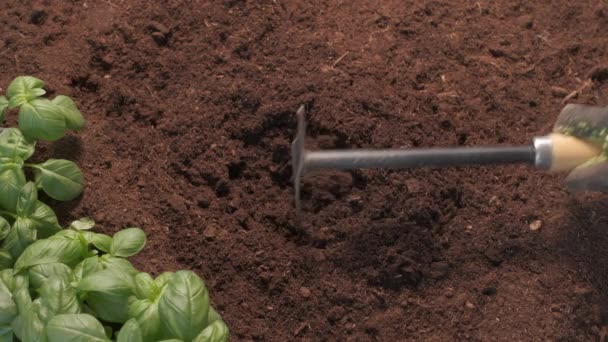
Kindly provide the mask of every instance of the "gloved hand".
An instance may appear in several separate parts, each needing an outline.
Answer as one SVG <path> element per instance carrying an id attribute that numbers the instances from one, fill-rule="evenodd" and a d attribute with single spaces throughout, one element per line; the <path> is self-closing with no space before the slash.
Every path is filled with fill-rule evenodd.
<path id="1" fill-rule="evenodd" d="M 602 147 L 602 154 L 577 167 L 570 172 L 566 178 L 566 184 L 568 189 L 575 192 L 590 191 L 608 192 L 608 107 L 603 107 L 574 104 L 568 104 L 561 112 L 554 126 L 553 132 L 571 136 Z"/>

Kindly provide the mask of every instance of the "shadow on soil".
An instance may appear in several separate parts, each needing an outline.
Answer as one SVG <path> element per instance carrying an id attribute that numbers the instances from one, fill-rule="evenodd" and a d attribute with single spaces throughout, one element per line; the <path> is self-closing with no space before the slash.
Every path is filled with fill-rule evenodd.
<path id="1" fill-rule="evenodd" d="M 605 327 L 608 323 L 608 205 L 608 201 L 599 200 L 586 201 L 572 200 L 568 206 L 570 214 L 565 226 L 568 227 L 555 244 L 557 257 L 566 257 L 573 263 L 585 282 L 590 283 L 594 288 L 592 295 L 600 309 L 600 323 Z"/>
<path id="2" fill-rule="evenodd" d="M 441 259 L 441 252 L 437 245 L 436 239 L 430 230 L 410 222 L 406 222 L 396 219 L 385 219 L 359 226 L 354 233 L 348 234 L 343 243 L 335 249 L 333 259 L 336 266 L 345 269 L 355 277 L 360 277 L 366 280 L 369 285 L 395 290 L 403 288 L 416 288 L 422 284 L 423 280 L 430 276 L 431 266 L 435 261 Z"/>

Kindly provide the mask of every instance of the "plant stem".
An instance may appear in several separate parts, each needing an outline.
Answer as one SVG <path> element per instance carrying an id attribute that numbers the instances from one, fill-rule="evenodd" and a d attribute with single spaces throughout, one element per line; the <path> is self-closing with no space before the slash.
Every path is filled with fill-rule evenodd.
<path id="1" fill-rule="evenodd" d="M 23 165 L 27 167 L 40 169 L 40 167 L 38 165 L 34 164 L 32 164 L 24 163 Z"/>
<path id="2" fill-rule="evenodd" d="M 9 216 L 13 218 L 17 218 L 17 215 L 13 213 L 3 210 L 0 210 L 0 215 L 2 215 Z"/>

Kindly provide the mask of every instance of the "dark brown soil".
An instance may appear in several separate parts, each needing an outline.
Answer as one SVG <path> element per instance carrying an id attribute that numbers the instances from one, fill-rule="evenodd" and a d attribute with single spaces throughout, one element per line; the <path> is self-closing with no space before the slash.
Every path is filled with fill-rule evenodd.
<path id="1" fill-rule="evenodd" d="M 571 195 L 564 190 L 561 176 L 550 176 L 523 166 L 430 170 L 333 172 L 306 177 L 304 188 L 304 229 L 295 227 L 289 144 L 295 132 L 294 111 L 303 103 L 310 105 L 310 148 L 413 147 L 521 143 L 548 132 L 563 105 L 561 100 L 590 77 L 594 83 L 571 102 L 608 104 L 608 2 L 600 1 L 405 1 L 401 0 L 309 1 L 244 0 L 190 1 L 101 0 L 97 1 L 6 1 L 0 5 L 0 83 L 5 87 L 16 75 L 31 74 L 46 80 L 51 92 L 72 95 L 88 119 L 85 132 L 43 147 L 45 154 L 75 160 L 82 166 L 87 182 L 86 194 L 77 202 L 58 205 L 62 222 L 81 216 L 92 216 L 106 233 L 134 224 L 147 230 L 149 245 L 135 262 L 149 272 L 182 268 L 194 269 L 207 281 L 214 303 L 230 326 L 233 341 L 599 341 L 608 322 L 608 199 L 601 195 Z M 535 219 L 543 222 L 537 231 L 528 227 Z"/>

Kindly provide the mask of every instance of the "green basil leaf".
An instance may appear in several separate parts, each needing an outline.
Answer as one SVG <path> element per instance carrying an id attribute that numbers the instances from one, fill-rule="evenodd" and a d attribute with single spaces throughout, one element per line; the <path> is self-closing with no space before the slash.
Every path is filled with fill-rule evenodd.
<path id="1" fill-rule="evenodd" d="M 136 320 L 134 319 L 129 319 L 123 326 L 120 330 L 118 334 L 116 342 L 143 342 L 142 332 Z"/>
<path id="2" fill-rule="evenodd" d="M 15 294 L 18 290 L 23 289 L 28 290 L 29 286 L 29 278 L 22 274 L 14 274 L 14 270 L 10 269 L 0 271 L 0 279 L 4 285 L 8 288 L 11 293 Z M 29 297 L 29 292 L 27 292 L 27 293 Z"/>
<path id="3" fill-rule="evenodd" d="M 167 287 L 166 286 L 171 278 L 173 276 L 174 272 L 166 271 L 168 272 L 164 272 L 157 276 L 154 281 L 157 288 L 161 289 L 165 287 Z"/>
<path id="4" fill-rule="evenodd" d="M 5 326 L 0 326 L 0 342 L 13 342 L 13 330 L 10 325 L 3 325 Z"/>
<path id="5" fill-rule="evenodd" d="M 228 328 L 224 322 L 220 320 L 218 320 L 206 327 L 192 342 L 228 342 L 229 332 Z"/>
<path id="6" fill-rule="evenodd" d="M 87 304 L 95 314 L 95 316 L 107 322 L 114 323 L 124 323 L 128 318 L 128 295 L 119 295 L 110 293 L 92 292 L 87 294 L 86 302 Z"/>
<path id="7" fill-rule="evenodd" d="M 130 275 L 110 269 L 106 269 L 88 275 L 82 279 L 78 285 L 79 292 L 86 293 L 86 302 L 99 318 L 108 322 L 117 323 L 124 323 L 128 318 L 128 299 L 133 293 L 134 284 L 133 279 Z"/>
<path id="8" fill-rule="evenodd" d="M 5 118 L 6 111 L 7 109 L 9 104 L 7 98 L 4 96 L 0 96 L 0 123 L 4 122 Z"/>
<path id="9" fill-rule="evenodd" d="M 132 301 L 129 305 L 128 316 L 131 318 L 136 319 L 140 328 L 142 335 L 144 341 L 156 341 L 160 333 L 160 318 L 158 310 L 158 303 L 147 299 L 139 300 Z"/>
<path id="10" fill-rule="evenodd" d="M 13 320 L 18 314 L 17 306 L 14 300 L 13 301 L 13 296 L 8 288 L 4 283 L 0 282 L 0 326 L 4 326 L 10 324 Z"/>
<path id="11" fill-rule="evenodd" d="M 22 313 L 30 310 L 32 306 L 32 300 L 28 288 L 24 287 L 17 287 L 13 292 L 13 298 L 17 306 L 18 312 Z"/>
<path id="12" fill-rule="evenodd" d="M 15 262 L 14 268 L 18 270 L 44 264 L 60 262 L 72 267 L 82 260 L 86 252 L 82 245 L 79 241 L 67 239 L 43 239 L 35 242 L 28 246 Z"/>
<path id="13" fill-rule="evenodd" d="M 74 271 L 74 281 L 78 283 L 84 278 L 91 274 L 103 270 L 99 260 L 99 256 L 93 256 L 85 259 L 75 266 Z"/>
<path id="14" fill-rule="evenodd" d="M 73 280 L 73 274 L 72 269 L 68 266 L 62 263 L 57 262 L 55 263 L 51 263 L 36 265 L 32 267 L 28 270 L 28 273 L 30 281 L 30 286 L 35 290 L 39 289 L 51 278 L 57 278 L 69 283 Z"/>
<path id="15" fill-rule="evenodd" d="M 55 104 L 59 109 L 59 110 L 64 117 L 66 121 L 67 128 L 74 131 L 78 131 L 82 129 L 84 125 L 84 118 L 71 98 L 67 97 L 68 96 L 59 95 L 52 100 L 53 104 Z"/>
<path id="16" fill-rule="evenodd" d="M 8 250 L 0 249 L 0 270 L 8 269 L 12 267 L 14 263 L 14 261 L 9 251 Z"/>
<path id="17" fill-rule="evenodd" d="M 6 238 L 10 231 L 11 227 L 7 220 L 2 217 L 0 217 L 0 240 L 4 240 Z"/>
<path id="18" fill-rule="evenodd" d="M 35 165 L 36 171 L 36 183 L 51 197 L 57 200 L 64 201 L 72 200 L 81 194 L 83 188 L 84 178 L 82 172 L 75 163 L 67 160 L 57 159 L 50 159 L 43 163 Z"/>
<path id="19" fill-rule="evenodd" d="M 221 320 L 222 320 L 221 316 L 210 304 L 209 311 L 208 320 L 207 324 L 211 324 L 216 321 Z"/>
<path id="20" fill-rule="evenodd" d="M 133 266 L 129 260 L 122 258 L 117 257 L 113 257 L 107 254 L 100 257 L 100 263 L 103 269 L 111 269 L 124 274 L 131 276 L 135 276 L 139 271 Z"/>
<path id="21" fill-rule="evenodd" d="M 20 130 L 16 128 L 5 128 L 0 134 L 0 157 L 4 157 L 12 159 L 16 159 L 27 160 L 32 156 L 35 150 L 35 142 L 30 142 L 25 138 Z"/>
<path id="22" fill-rule="evenodd" d="M 23 329 L 21 336 L 17 335 L 22 341 L 39 342 L 46 342 L 47 338 L 44 324 L 37 314 L 34 310 L 29 310 L 24 313 L 20 314 L 24 322 Z"/>
<path id="23" fill-rule="evenodd" d="M 22 169 L 24 165 L 23 159 L 22 159 L 18 157 L 6 157 L 0 156 L 0 172 L 4 172 L 8 170 L 17 169 Z"/>
<path id="24" fill-rule="evenodd" d="M 94 233 L 94 235 L 91 241 L 92 244 L 98 249 L 106 253 L 109 253 L 112 241 L 112 237 L 108 235 L 98 233 Z"/>
<path id="25" fill-rule="evenodd" d="M 16 212 L 16 206 L 20 191 L 26 182 L 25 175 L 22 168 L 24 162 L 20 159 L 15 159 L 0 157 L 0 209 L 8 211 L 13 213 Z"/>
<path id="26" fill-rule="evenodd" d="M 197 276 L 194 272 L 181 270 L 174 273 L 170 279 L 159 301 L 159 312 L 165 338 L 177 338 L 189 341 L 195 338 L 202 330 L 205 326 L 207 322 L 209 310 L 209 296 L 205 285 L 201 278 Z"/>
<path id="27" fill-rule="evenodd" d="M 90 314 L 80 314 L 68 314 L 58 315 L 52 318 L 47 325 L 46 330 L 48 342 L 63 342 L 67 341 L 74 342 L 104 342 L 111 341 L 106 337 L 104 328 L 100 322 Z"/>
<path id="28" fill-rule="evenodd" d="M 70 224 L 69 228 L 76 230 L 88 230 L 94 227 L 95 225 L 95 221 L 90 218 L 85 217 L 78 220 L 74 221 Z"/>
<path id="29" fill-rule="evenodd" d="M 109 254 L 109 252 L 112 240 L 112 237 L 104 234 L 96 233 L 88 231 L 81 231 L 82 236 L 86 239 L 87 243 L 92 244 L 99 250 Z"/>
<path id="30" fill-rule="evenodd" d="M 17 203 L 16 211 L 19 216 L 25 217 L 29 217 L 33 212 L 38 200 L 38 196 L 37 189 L 35 183 L 31 182 L 27 182 L 23 187 L 20 192 Z"/>
<path id="31" fill-rule="evenodd" d="M 28 288 L 22 286 L 17 288 L 13 292 L 13 298 L 16 304 L 19 315 L 12 321 L 11 326 L 16 336 L 22 341 L 30 341 L 36 336 L 33 336 L 34 329 L 40 328 L 39 320 L 36 320 L 37 316 L 33 318 L 32 314 L 36 314 L 34 304 L 32 301 Z"/>
<path id="32" fill-rule="evenodd" d="M 10 271 L 9 270 L 7 275 L 10 274 L 11 276 L 7 282 L 8 283 L 5 283 L 5 279 L 1 275 L 7 272 L 7 270 L 2 270 L 4 271 L 0 272 L 0 292 L 4 291 L 10 293 L 12 292 L 9 286 L 10 284 L 11 286 L 12 278 L 12 272 Z"/>
<path id="33" fill-rule="evenodd" d="M 30 76 L 21 76 L 16 78 L 12 81 L 7 89 L 7 95 L 9 99 L 9 108 L 14 108 L 29 102 L 46 93 L 42 87 L 44 87 L 44 82 L 37 78 Z"/>
<path id="34" fill-rule="evenodd" d="M 34 227 L 38 232 L 38 238 L 42 239 L 47 238 L 62 230 L 59 224 L 56 216 L 53 210 L 48 206 L 41 201 L 37 201 L 34 206 L 34 209 L 31 215 L 26 218 L 33 221 Z"/>
<path id="35" fill-rule="evenodd" d="M 27 328 L 25 326 L 24 315 L 18 315 L 11 323 L 11 329 L 16 337 L 19 339 L 24 336 L 25 332 L 23 331 Z M 21 340 L 16 340 L 19 341 Z"/>
<path id="36" fill-rule="evenodd" d="M 37 232 L 35 228 L 35 224 L 32 220 L 21 218 L 17 218 L 5 240 L 3 240 L 1 248 L 9 251 L 12 257 L 16 259 L 21 255 L 26 248 L 36 240 L 37 236 Z"/>
<path id="37" fill-rule="evenodd" d="M 134 279 L 134 286 L 135 284 L 134 291 L 135 295 L 140 299 L 146 299 L 155 300 L 154 296 L 158 290 L 154 282 L 154 280 L 148 273 L 142 272 L 136 275 Z"/>
<path id="38" fill-rule="evenodd" d="M 178 339 L 167 339 L 158 341 L 156 342 L 185 342 L 185 341 Z"/>
<path id="39" fill-rule="evenodd" d="M 58 277 L 51 277 L 40 289 L 40 301 L 42 309 L 40 313 L 45 312 L 44 317 L 40 317 L 45 324 L 53 317 L 60 314 L 75 314 L 80 313 L 81 310 L 79 301 L 77 297 L 76 289 L 70 285 L 70 283 Z"/>
<path id="40" fill-rule="evenodd" d="M 81 232 L 73 230 L 67 229 L 63 229 L 48 238 L 48 239 L 59 240 L 74 240 L 79 241 L 81 236 Z"/>
<path id="41" fill-rule="evenodd" d="M 55 104 L 46 99 L 36 99 L 26 103 L 22 104 L 19 113 L 19 128 L 27 139 L 39 139 L 49 141 L 54 141 L 59 139 L 65 135 L 66 125 L 65 119 Z"/>
<path id="42" fill-rule="evenodd" d="M 112 256 L 127 257 L 133 256 L 143 249 L 146 243 L 146 236 L 143 230 L 139 228 L 126 228 L 114 234 L 110 248 L 110 253 Z"/>

